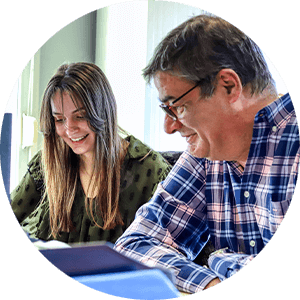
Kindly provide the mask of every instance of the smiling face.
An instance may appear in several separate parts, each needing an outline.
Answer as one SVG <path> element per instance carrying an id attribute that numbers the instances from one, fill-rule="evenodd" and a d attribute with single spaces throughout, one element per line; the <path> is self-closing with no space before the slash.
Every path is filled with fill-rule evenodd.
<path id="1" fill-rule="evenodd" d="M 94 153 L 96 138 L 95 132 L 91 130 L 85 117 L 86 112 L 80 101 L 78 103 L 78 107 L 76 107 L 69 94 L 65 92 L 61 96 L 59 92 L 57 92 L 52 99 L 51 103 L 52 113 L 55 123 L 56 132 L 73 151 L 75 154 L 88 157 L 92 157 Z"/>
<path id="2" fill-rule="evenodd" d="M 237 160 L 239 161 L 247 159 L 249 148 L 249 136 L 251 142 L 251 137 L 252 131 L 246 131 L 242 131 L 242 127 L 243 120 L 236 108 L 237 98 L 234 94 L 234 88 L 231 80 L 218 80 L 213 96 L 207 99 L 201 99 L 200 94 L 201 88 L 196 88 L 177 102 L 172 107 L 172 101 L 179 97 L 191 88 L 194 84 L 171 74 L 166 72 L 158 72 L 154 78 L 155 87 L 158 89 L 160 101 L 171 106 L 173 111 L 177 117 L 177 120 L 173 120 L 169 116 L 165 116 L 164 128 L 167 133 L 171 134 L 177 131 L 185 138 L 188 145 L 188 150 L 192 155 L 202 158 L 207 158 L 211 160 Z M 244 133 L 240 134 L 241 131 L 247 134 L 246 139 Z"/>
<path id="3" fill-rule="evenodd" d="M 177 131 L 184 137 L 187 143 L 187 150 L 193 155 L 200 157 L 209 157 L 210 147 L 206 135 L 202 133 L 202 129 L 200 132 L 196 129 L 202 124 L 195 125 L 194 123 L 201 119 L 201 111 L 197 112 L 197 116 L 194 108 L 194 104 L 200 96 L 199 88 L 197 88 L 177 102 L 172 106 L 172 101 L 179 97 L 191 88 L 193 84 L 166 73 L 159 72 L 154 79 L 155 86 L 158 90 L 160 100 L 164 103 L 171 105 L 171 110 L 178 116 L 176 121 L 172 119 L 167 115 L 165 117 L 164 128 L 165 132 L 171 134 Z"/>

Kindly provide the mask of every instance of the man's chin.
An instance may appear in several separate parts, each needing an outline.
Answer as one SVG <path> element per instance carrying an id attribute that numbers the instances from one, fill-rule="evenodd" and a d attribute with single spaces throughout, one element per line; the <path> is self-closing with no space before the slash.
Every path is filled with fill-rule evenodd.
<path id="1" fill-rule="evenodd" d="M 198 158 L 205 158 L 205 156 L 203 152 L 204 151 L 201 151 L 197 145 L 188 145 L 187 147 L 187 151 L 193 156 L 197 157 Z"/>
<path id="2" fill-rule="evenodd" d="M 226 160 L 223 158 L 217 158 L 210 156 L 208 152 L 202 151 L 204 150 L 200 148 L 195 145 L 188 145 L 187 150 L 191 155 L 197 158 L 204 158 L 210 161 L 215 161 Z"/>

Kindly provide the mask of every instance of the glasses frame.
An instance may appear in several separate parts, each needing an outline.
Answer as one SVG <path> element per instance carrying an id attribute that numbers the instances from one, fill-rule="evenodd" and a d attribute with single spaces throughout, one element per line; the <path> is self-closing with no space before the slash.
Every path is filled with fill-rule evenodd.
<path id="1" fill-rule="evenodd" d="M 178 119 L 175 113 L 171 110 L 172 106 L 173 105 L 180 100 L 189 93 L 201 84 L 200 83 L 199 81 L 198 83 L 186 92 L 179 97 L 173 101 L 172 101 L 171 105 L 167 105 L 163 103 L 158 106 L 170 117 L 175 121 Z"/>

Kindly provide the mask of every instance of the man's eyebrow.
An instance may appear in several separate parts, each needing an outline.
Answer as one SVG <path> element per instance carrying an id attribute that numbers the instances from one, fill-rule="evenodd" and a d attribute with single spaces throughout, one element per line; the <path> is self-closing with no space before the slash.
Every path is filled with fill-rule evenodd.
<path id="1" fill-rule="evenodd" d="M 86 108 L 82 107 L 80 108 L 79 108 L 73 111 L 72 114 L 74 114 L 80 111 L 81 113 L 83 111 L 84 113 L 85 109 Z M 62 115 L 62 113 L 57 112 L 53 111 L 52 114 L 53 115 Z"/>
<path id="2" fill-rule="evenodd" d="M 165 103 L 168 101 L 177 99 L 173 96 L 167 96 L 162 99 L 159 99 L 160 102 Z"/>

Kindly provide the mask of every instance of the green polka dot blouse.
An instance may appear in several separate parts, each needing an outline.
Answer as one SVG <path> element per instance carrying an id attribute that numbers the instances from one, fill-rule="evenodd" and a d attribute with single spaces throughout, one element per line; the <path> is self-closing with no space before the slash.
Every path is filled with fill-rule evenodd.
<path id="1" fill-rule="evenodd" d="M 152 196 L 159 182 L 165 179 L 171 168 L 170 164 L 157 152 L 152 150 L 149 155 L 150 148 L 134 137 L 129 135 L 126 139 L 130 144 L 122 166 L 121 175 L 121 185 L 119 203 L 120 210 L 124 224 L 123 226 L 119 225 L 111 230 L 104 230 L 96 226 L 89 217 L 85 209 L 84 202 L 84 193 L 81 185 L 79 185 L 72 209 L 72 219 L 75 230 L 71 232 L 62 232 L 56 239 L 66 243 L 73 243 L 99 241 L 109 241 L 113 243 L 118 239 L 134 219 L 135 213 L 139 207 L 148 201 Z M 28 170 L 20 183 L 11 194 L 11 202 L 12 208 L 20 224 L 32 237 L 44 240 L 51 240 L 49 220 L 49 204 L 46 200 L 36 211 L 35 209 L 40 202 L 44 183 L 41 175 L 40 166 L 40 151 L 34 157 L 28 165 Z M 96 220 L 98 224 L 103 225 L 102 217 L 97 216 Z"/>

